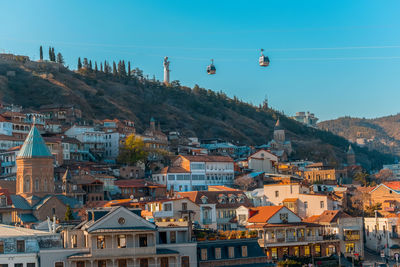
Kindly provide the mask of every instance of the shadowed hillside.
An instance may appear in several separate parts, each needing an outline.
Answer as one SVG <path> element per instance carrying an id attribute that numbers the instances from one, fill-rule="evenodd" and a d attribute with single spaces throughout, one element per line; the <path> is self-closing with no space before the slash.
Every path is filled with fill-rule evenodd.
<path id="1" fill-rule="evenodd" d="M 227 97 L 224 93 L 200 88 L 196 86 L 192 89 L 184 86 L 180 86 L 178 82 L 173 82 L 171 86 L 166 86 L 156 81 L 147 80 L 137 75 L 131 78 L 114 76 L 110 74 L 82 69 L 78 72 L 71 71 L 56 63 L 44 62 L 29 62 L 5 61 L 0 59 L 0 96 L 4 102 L 17 104 L 30 108 L 38 108 L 43 105 L 56 103 L 73 104 L 81 109 L 85 120 L 90 122 L 99 119 L 111 118 L 128 119 L 135 121 L 139 132 L 146 128 L 149 120 L 152 117 L 161 122 L 161 128 L 165 131 L 177 131 L 187 136 L 196 136 L 200 138 L 210 138 L 217 137 L 238 143 L 256 145 L 264 144 L 271 139 L 274 125 L 278 117 L 287 131 L 287 138 L 292 140 L 295 151 L 293 157 L 314 160 L 322 160 L 328 163 L 337 164 L 344 162 L 348 141 L 327 131 L 323 131 L 307 127 L 288 118 L 274 110 L 264 107 L 258 107 Z M 393 162 L 393 156 L 355 147 L 358 162 L 362 163 L 366 168 L 376 168 L 387 162 Z M 15 77 L 6 75 L 8 71 L 15 71 Z"/>

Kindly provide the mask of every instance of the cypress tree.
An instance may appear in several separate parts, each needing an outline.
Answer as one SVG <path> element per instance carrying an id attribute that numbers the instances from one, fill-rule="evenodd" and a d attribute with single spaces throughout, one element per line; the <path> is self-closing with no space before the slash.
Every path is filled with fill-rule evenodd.
<path id="1" fill-rule="evenodd" d="M 98 72 L 97 60 L 95 63 L 95 72 Z"/>
<path id="2" fill-rule="evenodd" d="M 78 59 L 78 69 L 79 71 L 82 67 L 82 65 L 80 57 Z"/>
<path id="3" fill-rule="evenodd" d="M 52 61 L 52 51 L 50 46 L 49 49 L 49 61 Z"/>
<path id="4" fill-rule="evenodd" d="M 43 49 L 41 45 L 40 48 L 40 60 L 43 61 Z"/>
<path id="5" fill-rule="evenodd" d="M 128 73 L 127 74 L 130 79 L 131 76 L 131 68 L 130 61 L 128 61 Z"/>
<path id="6" fill-rule="evenodd" d="M 104 73 L 109 74 L 109 69 L 107 61 L 105 61 L 104 64 Z"/>
<path id="7" fill-rule="evenodd" d="M 59 52 L 57 55 L 57 62 L 60 64 L 64 64 L 64 60 L 62 54 Z"/>
<path id="8" fill-rule="evenodd" d="M 101 61 L 100 66 L 100 71 L 103 72 L 103 65 Z"/>
<path id="9" fill-rule="evenodd" d="M 92 70 L 92 61 L 90 59 L 89 64 L 89 70 Z"/>
<path id="10" fill-rule="evenodd" d="M 112 71 L 114 76 L 117 76 L 118 72 L 117 71 L 117 67 L 115 61 L 113 61 L 113 70 Z"/>
<path id="11" fill-rule="evenodd" d="M 52 56 L 52 61 L 55 62 L 56 60 L 55 51 L 53 46 L 52 48 L 51 54 Z"/>
<path id="12" fill-rule="evenodd" d="M 126 66 L 124 60 L 123 60 L 121 64 L 121 75 L 122 77 L 126 77 L 127 75 L 126 70 Z"/>

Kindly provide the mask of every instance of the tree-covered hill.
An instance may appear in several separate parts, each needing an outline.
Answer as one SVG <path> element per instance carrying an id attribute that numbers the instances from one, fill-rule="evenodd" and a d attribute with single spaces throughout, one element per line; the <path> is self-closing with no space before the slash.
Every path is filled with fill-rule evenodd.
<path id="1" fill-rule="evenodd" d="M 101 119 L 110 118 L 128 119 L 134 121 L 139 132 L 146 128 L 151 117 L 160 122 L 164 132 L 177 131 L 186 136 L 196 136 L 200 138 L 212 138 L 216 137 L 242 144 L 257 145 L 265 144 L 271 139 L 275 122 L 279 116 L 282 125 L 287 131 L 287 138 L 292 141 L 295 151 L 294 158 L 298 158 L 322 161 L 333 164 L 339 164 L 345 162 L 345 153 L 349 144 L 347 140 L 331 133 L 307 127 L 290 119 L 276 111 L 265 107 L 257 107 L 241 101 L 236 98 L 229 98 L 223 93 L 204 89 L 197 86 L 190 88 L 181 85 L 174 81 L 170 87 L 156 81 L 145 79 L 139 69 L 131 72 L 135 74 L 129 77 L 125 74 L 121 75 L 116 71 L 112 72 L 111 68 L 103 71 L 86 68 L 82 68 L 78 71 L 71 71 L 54 62 L 8 61 L 0 59 L 0 96 L 2 101 L 37 109 L 43 105 L 57 103 L 72 104 L 81 109 L 85 120 L 90 122 Z M 357 155 L 357 160 L 367 168 L 379 168 L 383 163 L 392 162 L 393 156 L 361 148 L 355 148 Z M 15 76 L 7 75 L 7 71 L 15 71 Z"/>

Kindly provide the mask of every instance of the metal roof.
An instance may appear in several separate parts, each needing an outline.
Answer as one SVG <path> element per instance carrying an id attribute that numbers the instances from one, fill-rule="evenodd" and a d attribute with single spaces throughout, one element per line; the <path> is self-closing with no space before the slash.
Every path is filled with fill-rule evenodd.
<path id="1" fill-rule="evenodd" d="M 52 155 L 49 150 L 44 141 L 37 128 L 33 125 L 17 157 L 18 158 L 45 158 L 52 157 Z"/>

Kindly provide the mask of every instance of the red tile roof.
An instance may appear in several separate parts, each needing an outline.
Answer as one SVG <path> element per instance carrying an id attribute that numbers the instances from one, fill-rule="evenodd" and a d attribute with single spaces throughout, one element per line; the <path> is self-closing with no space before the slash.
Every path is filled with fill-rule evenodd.
<path id="1" fill-rule="evenodd" d="M 280 210 L 285 207 L 283 206 L 261 206 L 263 207 L 258 207 L 250 209 L 250 213 L 254 213 L 248 220 L 249 223 L 268 223 L 269 219 L 273 216 Z"/>
<path id="2" fill-rule="evenodd" d="M 158 173 L 164 174 L 171 173 L 190 173 L 190 171 L 188 171 L 185 169 L 181 167 L 169 166 L 168 166 L 164 168 Z"/>
<path id="3" fill-rule="evenodd" d="M 204 155 L 180 155 L 180 157 L 184 158 L 192 162 L 234 162 L 233 159 L 227 156 L 222 156 Z"/>
<path id="4" fill-rule="evenodd" d="M 326 210 L 320 215 L 312 216 L 303 220 L 304 222 L 315 223 L 329 223 L 337 221 L 340 218 L 347 218 L 351 217 L 351 216 L 344 212 L 339 210 Z"/>
<path id="5" fill-rule="evenodd" d="M 218 185 L 212 185 L 208 186 L 208 191 L 239 191 L 241 190 L 231 188 L 226 186 Z"/>
<path id="6" fill-rule="evenodd" d="M 392 190 L 396 190 L 396 191 L 400 190 L 400 181 L 393 181 L 389 182 L 384 182 L 383 184 L 388 187 L 392 189 Z"/>

